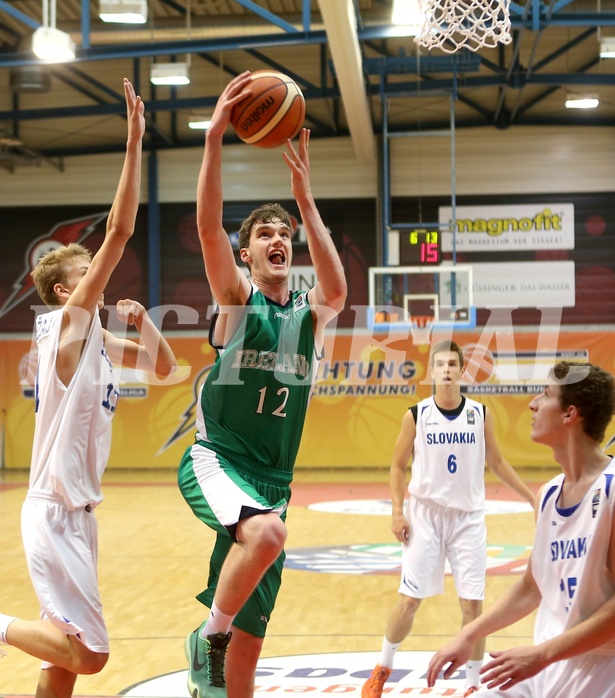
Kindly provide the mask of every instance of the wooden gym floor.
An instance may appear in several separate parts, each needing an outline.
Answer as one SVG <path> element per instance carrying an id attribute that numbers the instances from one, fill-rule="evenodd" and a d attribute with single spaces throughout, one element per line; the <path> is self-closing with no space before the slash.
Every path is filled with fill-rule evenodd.
<path id="1" fill-rule="evenodd" d="M 99 574 L 102 599 L 111 642 L 111 659 L 99 675 L 78 677 L 76 696 L 116 696 L 146 679 L 187 669 L 182 646 L 185 637 L 208 613 L 193 597 L 205 586 L 213 535 L 192 515 L 177 489 L 174 471 L 107 471 L 103 484 L 105 499 L 98 509 L 100 552 Z M 396 601 L 398 572 L 345 574 L 286 568 L 281 591 L 264 646 L 262 658 L 325 653 L 379 652 L 387 616 Z M 288 551 L 336 546 L 338 553 L 344 546 L 393 544 L 389 516 L 314 510 L 307 507 L 315 502 L 351 500 L 388 500 L 388 471 L 297 471 L 288 519 Z M 0 612 L 28 619 L 38 618 L 38 606 L 29 580 L 21 542 L 20 511 L 27 487 L 27 472 L 0 471 Z M 417 615 L 413 631 L 401 648 L 405 651 L 434 651 L 458 630 L 460 614 L 452 580 L 447 575 L 445 595 L 426 600 Z M 11 647 L 4 647 L 8 655 L 0 660 L 0 698 L 34 695 L 40 662 Z M 488 516 L 489 544 L 496 546 L 531 546 L 533 534 L 533 514 L 528 512 Z M 533 617 L 488 639 L 487 651 L 531 642 Z M 486 606 L 516 579 L 516 574 L 489 574 L 487 578 Z M 488 499 L 517 500 L 516 495 L 488 477 Z M 555 471 L 524 471 L 520 474 L 537 490 Z M 177 698 L 187 698 L 187 692 L 178 692 Z"/>

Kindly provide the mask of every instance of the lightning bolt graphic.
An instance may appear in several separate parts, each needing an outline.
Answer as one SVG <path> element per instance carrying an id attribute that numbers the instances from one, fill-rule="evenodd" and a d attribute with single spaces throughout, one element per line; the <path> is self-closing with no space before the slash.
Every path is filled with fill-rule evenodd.
<path id="1" fill-rule="evenodd" d="M 200 387 L 215 364 L 211 364 L 202 369 L 193 382 L 193 399 L 191 403 L 182 414 L 181 423 L 157 453 L 158 456 L 178 440 L 185 434 L 195 428 L 195 420 L 196 408 L 200 395 Z"/>
<path id="2" fill-rule="evenodd" d="M 24 271 L 13 284 L 13 290 L 4 303 L 0 308 L 0 318 L 5 315 L 35 290 L 31 275 L 32 270 L 42 255 L 56 248 L 73 243 L 82 243 L 95 229 L 99 222 L 105 219 L 110 212 L 107 211 L 85 217 L 57 223 L 50 231 L 30 242 L 24 256 Z"/>

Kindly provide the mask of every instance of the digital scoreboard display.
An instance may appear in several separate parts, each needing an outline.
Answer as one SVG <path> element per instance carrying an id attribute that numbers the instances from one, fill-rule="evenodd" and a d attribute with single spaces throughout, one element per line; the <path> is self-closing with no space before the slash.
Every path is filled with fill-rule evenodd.
<path id="1" fill-rule="evenodd" d="M 402 265 L 417 266 L 432 266 L 441 264 L 442 260 L 441 237 L 441 232 L 437 230 L 431 231 L 424 229 L 416 229 L 411 231 L 400 233 L 400 260 Z"/>

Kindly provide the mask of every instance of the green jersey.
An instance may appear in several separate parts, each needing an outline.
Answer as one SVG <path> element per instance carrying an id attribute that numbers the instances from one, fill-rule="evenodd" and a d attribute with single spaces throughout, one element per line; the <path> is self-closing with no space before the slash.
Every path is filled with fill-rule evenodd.
<path id="1" fill-rule="evenodd" d="M 291 292 L 289 301 L 282 306 L 264 296 L 255 287 L 238 327 L 225 348 L 217 348 L 217 359 L 202 388 L 197 417 L 197 439 L 235 464 L 238 470 L 260 475 L 264 480 L 289 483 L 300 442 L 318 360 L 315 353 L 313 319 L 306 292 Z"/>

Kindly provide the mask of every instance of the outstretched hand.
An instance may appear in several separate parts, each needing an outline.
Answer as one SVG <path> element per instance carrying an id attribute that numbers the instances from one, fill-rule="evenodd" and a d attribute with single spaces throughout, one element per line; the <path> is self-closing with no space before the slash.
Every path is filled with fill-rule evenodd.
<path id="1" fill-rule="evenodd" d="M 128 140 L 135 139 L 142 139 L 145 131 L 145 119 L 144 115 L 145 107 L 140 96 L 136 95 L 133 85 L 126 77 L 123 82 L 127 109 L 128 135 Z"/>
<path id="2" fill-rule="evenodd" d="M 250 71 L 245 71 L 230 81 L 218 99 L 212 117 L 211 124 L 207 133 L 208 137 L 215 135 L 222 137 L 230 122 L 230 118 L 233 107 L 251 94 L 249 87 L 251 80 L 251 75 Z"/>
<path id="3" fill-rule="evenodd" d="M 309 153 L 308 149 L 310 133 L 310 129 L 302 128 L 300 132 L 298 150 L 297 152 L 289 138 L 286 145 L 287 151 L 283 152 L 283 156 L 291 171 L 291 187 L 294 198 L 297 199 L 311 194 L 310 172 Z"/>

